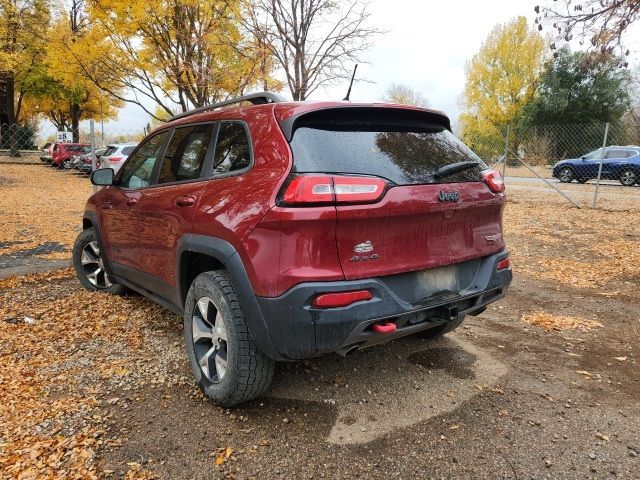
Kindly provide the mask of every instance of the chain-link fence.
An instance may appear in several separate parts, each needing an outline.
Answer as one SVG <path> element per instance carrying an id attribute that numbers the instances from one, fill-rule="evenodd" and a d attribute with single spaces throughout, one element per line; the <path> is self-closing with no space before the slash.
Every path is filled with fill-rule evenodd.
<path id="1" fill-rule="evenodd" d="M 68 265 L 73 243 L 80 228 L 84 205 L 93 190 L 87 176 L 97 166 L 121 166 L 134 147 L 147 134 L 146 130 L 121 130 L 97 124 L 84 126 L 75 134 L 44 126 L 0 126 L 0 276 L 57 262 Z M 619 124 L 590 124 L 586 125 L 547 125 L 523 129 L 513 129 L 491 138 L 467 142 L 487 163 L 502 171 L 505 175 L 509 200 L 530 201 L 533 209 L 538 201 L 612 210 L 640 208 L 640 148 L 639 131 Z"/>
<path id="2" fill-rule="evenodd" d="M 519 191 L 533 196 L 545 194 L 555 195 L 578 207 L 617 209 L 640 208 L 640 126 L 617 123 L 593 123 L 589 124 L 560 124 L 537 126 L 526 128 L 509 128 L 500 135 L 469 141 L 470 146 L 487 162 L 503 172 L 509 191 Z"/>
<path id="3" fill-rule="evenodd" d="M 75 133 L 49 125 L 28 125 L 0 126 L 0 216 L 2 220 L 0 228 L 0 278 L 7 276 L 36 270 L 40 267 L 62 266 L 69 265 L 73 243 L 82 226 L 82 216 L 86 200 L 94 192 L 88 177 L 94 168 L 110 161 L 113 167 L 121 165 L 137 144 L 146 135 L 146 129 L 120 129 L 87 122 Z"/>
<path id="4" fill-rule="evenodd" d="M 91 152 L 90 148 L 93 143 L 99 155 L 110 145 L 127 143 L 134 144 L 139 142 L 148 132 L 146 127 L 139 129 L 120 129 L 91 122 L 83 122 L 82 126 L 74 132 L 69 128 L 63 127 L 59 128 L 50 124 L 28 124 L 0 125 L 0 163 L 36 163 L 40 161 L 67 169 L 72 169 L 68 157 L 77 157 Z M 64 147 L 55 152 L 56 146 Z"/>

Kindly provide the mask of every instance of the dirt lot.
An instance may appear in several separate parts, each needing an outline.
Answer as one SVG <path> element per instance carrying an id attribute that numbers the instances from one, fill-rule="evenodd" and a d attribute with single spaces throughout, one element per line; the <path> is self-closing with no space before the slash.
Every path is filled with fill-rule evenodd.
<path id="1" fill-rule="evenodd" d="M 205 400 L 193 384 L 182 349 L 181 319 L 139 296 L 117 298 L 82 291 L 70 270 L 0 280 L 0 478 L 282 478 L 638 478 L 640 469 L 640 386 L 639 359 L 640 212 L 636 209 L 612 211 L 577 210 L 542 193 L 516 191 L 510 195 L 505 214 L 505 229 L 514 264 L 515 279 L 507 298 L 438 342 L 409 338 L 344 357 L 333 356 L 279 366 L 273 388 L 266 397 L 232 410 L 219 409 Z M 55 171 L 52 178 L 74 183 L 64 201 L 81 209 L 83 182 Z M 60 231 L 60 243 L 73 232 L 76 213 L 51 217 L 72 230 L 37 226 L 34 232 Z M 3 197 L 3 235 L 12 235 L 6 225 L 16 225 Z"/>

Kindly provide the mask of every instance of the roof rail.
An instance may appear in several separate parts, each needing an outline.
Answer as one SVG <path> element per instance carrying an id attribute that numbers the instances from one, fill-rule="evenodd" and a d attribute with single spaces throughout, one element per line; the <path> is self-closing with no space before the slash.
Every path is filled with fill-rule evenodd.
<path id="1" fill-rule="evenodd" d="M 167 121 L 171 121 L 186 117 L 225 106 L 247 101 L 255 105 L 271 103 L 280 103 L 286 101 L 283 97 L 276 93 L 264 91 L 264 92 L 250 94 L 215 103 L 196 108 L 192 110 L 173 116 Z"/>

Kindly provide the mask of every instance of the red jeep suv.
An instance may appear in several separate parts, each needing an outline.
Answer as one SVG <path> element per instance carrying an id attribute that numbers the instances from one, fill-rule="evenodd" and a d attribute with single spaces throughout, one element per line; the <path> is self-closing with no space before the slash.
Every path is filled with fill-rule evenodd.
<path id="1" fill-rule="evenodd" d="M 451 133 L 449 119 L 441 112 L 392 104 L 355 104 L 344 102 L 299 103 L 282 101 L 278 95 L 266 92 L 203 107 L 177 116 L 148 136 L 133 152 L 116 176 L 110 168 L 94 171 L 91 182 L 102 187 L 87 203 L 82 229 L 72 252 L 79 281 L 88 289 L 123 294 L 129 287 L 183 316 L 186 349 L 197 384 L 214 401 L 226 407 L 256 397 L 269 387 L 276 361 L 297 360 L 333 352 L 345 354 L 406 335 L 438 336 L 459 327 L 465 315 L 476 315 L 504 295 L 513 275 L 502 235 L 502 213 L 505 201 L 503 179 Z"/>
<path id="2" fill-rule="evenodd" d="M 51 159 L 51 164 L 59 168 L 63 168 L 64 162 L 70 160 L 73 156 L 85 154 L 90 151 L 90 145 L 77 143 L 55 143 L 52 148 Z"/>

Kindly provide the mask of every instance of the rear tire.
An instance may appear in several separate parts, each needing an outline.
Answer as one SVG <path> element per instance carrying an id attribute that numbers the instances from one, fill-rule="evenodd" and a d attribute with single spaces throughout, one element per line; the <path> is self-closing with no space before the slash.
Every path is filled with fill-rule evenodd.
<path id="1" fill-rule="evenodd" d="M 634 170 L 630 169 L 626 169 L 620 174 L 619 179 L 620 183 L 624 186 L 633 186 L 639 179 L 638 174 Z"/>
<path id="2" fill-rule="evenodd" d="M 262 394 L 269 388 L 275 369 L 275 362 L 260 351 L 246 324 L 244 313 L 234 289 L 226 272 L 210 271 L 199 275 L 190 287 L 185 304 L 184 313 L 184 336 L 186 349 L 193 374 L 199 387 L 210 400 L 223 407 L 230 407 L 252 399 Z"/>
<path id="3" fill-rule="evenodd" d="M 451 320 L 446 323 L 433 328 L 432 328 L 415 333 L 419 338 L 430 339 L 437 338 L 458 328 L 464 322 L 465 316 L 460 316 L 455 319 Z"/>
<path id="4" fill-rule="evenodd" d="M 77 238 L 73 248 L 73 265 L 78 279 L 85 289 L 92 291 L 103 291 L 115 295 L 124 295 L 128 290 L 125 286 L 116 283 L 110 279 L 105 270 L 103 260 L 103 256 L 101 252 L 95 231 L 92 227 L 82 231 Z"/>

